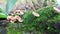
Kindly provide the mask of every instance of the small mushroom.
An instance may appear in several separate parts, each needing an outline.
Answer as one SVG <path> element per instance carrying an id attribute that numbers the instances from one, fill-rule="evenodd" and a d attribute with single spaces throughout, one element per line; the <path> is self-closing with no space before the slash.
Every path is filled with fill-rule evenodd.
<path id="1" fill-rule="evenodd" d="M 53 8 L 58 12 L 60 12 L 60 9 L 56 7 Z"/>
<path id="2" fill-rule="evenodd" d="M 18 22 L 23 22 L 23 21 L 20 16 L 15 16 L 16 20 L 20 21 Z"/>
<path id="3" fill-rule="evenodd" d="M 13 17 L 15 16 L 8 16 L 7 19 L 9 21 L 12 23 L 14 23 L 16 20 L 17 19 Z"/>
<path id="4" fill-rule="evenodd" d="M 34 12 L 32 14 L 37 17 L 41 16 L 38 14 L 39 13 Z"/>

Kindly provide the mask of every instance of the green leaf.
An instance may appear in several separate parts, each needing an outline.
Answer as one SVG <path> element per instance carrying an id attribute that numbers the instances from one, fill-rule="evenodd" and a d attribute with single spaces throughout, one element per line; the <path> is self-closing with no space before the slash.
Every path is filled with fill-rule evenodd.
<path id="1" fill-rule="evenodd" d="M 7 17 L 4 13 L 0 13 L 0 18 L 7 18 Z"/>

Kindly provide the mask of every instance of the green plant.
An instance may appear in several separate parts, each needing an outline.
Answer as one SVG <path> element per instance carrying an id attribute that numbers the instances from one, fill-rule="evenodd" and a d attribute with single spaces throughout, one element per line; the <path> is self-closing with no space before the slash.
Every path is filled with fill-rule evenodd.
<path id="1" fill-rule="evenodd" d="M 36 12 L 41 16 L 37 17 L 32 14 L 32 11 L 30 11 L 24 14 L 23 18 L 24 18 L 23 24 L 25 25 L 21 30 L 25 31 L 25 32 L 29 31 L 30 32 L 37 31 L 43 33 L 44 32 L 47 34 L 51 34 L 52 33 L 53 34 L 59 32 L 59 30 L 55 28 L 57 27 L 53 26 L 57 24 L 55 23 L 59 23 L 57 22 L 60 21 L 60 15 L 59 17 L 60 14 L 59 13 L 55 13 L 55 9 L 54 11 L 53 6 L 48 6 L 50 7 L 46 7 L 41 9 L 36 10 Z M 46 32 L 47 32 L 48 33 L 46 33 Z M 39 34 L 39 33 L 38 32 L 38 34 Z"/>
<path id="2" fill-rule="evenodd" d="M 3 12 L 3 9 L 0 8 L 0 18 L 6 18 L 6 16 Z"/>
<path id="3" fill-rule="evenodd" d="M 42 31 L 44 30 L 46 26 L 45 27 L 45 23 L 48 19 L 52 19 L 50 18 L 54 15 L 54 11 L 53 7 L 48 7 L 46 8 L 40 9 L 36 11 L 40 16 L 39 17 L 35 17 L 32 13 L 32 10 L 30 13 L 30 11 L 26 13 L 23 17 L 24 19 L 23 23 L 25 26 L 26 30 L 24 31 L 35 31 L 33 30 Z M 48 10 L 47 11 L 47 9 L 48 9 Z"/>

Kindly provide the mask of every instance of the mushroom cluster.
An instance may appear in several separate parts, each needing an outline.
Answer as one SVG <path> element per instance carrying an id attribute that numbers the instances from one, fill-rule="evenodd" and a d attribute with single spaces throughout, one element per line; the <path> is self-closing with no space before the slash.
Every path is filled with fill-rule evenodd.
<path id="1" fill-rule="evenodd" d="M 16 21 L 21 22 L 23 22 L 23 20 L 20 15 L 23 15 L 24 13 L 24 8 L 19 8 L 21 9 L 17 9 L 15 10 L 10 12 L 9 17 L 8 15 L 7 20 L 11 22 L 11 23 L 15 23 Z"/>

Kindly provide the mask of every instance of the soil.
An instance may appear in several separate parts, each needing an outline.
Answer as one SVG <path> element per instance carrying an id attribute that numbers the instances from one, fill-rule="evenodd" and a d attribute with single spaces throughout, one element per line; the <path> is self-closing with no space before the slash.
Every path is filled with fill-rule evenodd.
<path id="1" fill-rule="evenodd" d="M 9 21 L 6 20 L 6 18 L 0 18 L 0 27 L 6 27 L 9 22 Z"/>

